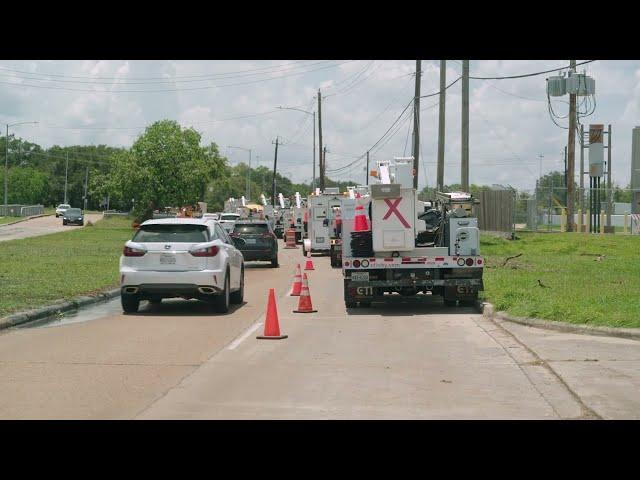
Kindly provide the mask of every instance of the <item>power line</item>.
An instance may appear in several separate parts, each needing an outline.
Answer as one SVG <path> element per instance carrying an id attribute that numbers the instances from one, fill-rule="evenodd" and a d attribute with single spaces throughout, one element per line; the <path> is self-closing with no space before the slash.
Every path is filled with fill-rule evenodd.
<path id="1" fill-rule="evenodd" d="M 198 75 L 191 75 L 167 77 L 127 77 L 132 80 L 158 80 L 158 82 L 138 82 L 141 83 L 159 83 L 195 81 L 205 81 L 209 79 L 233 78 L 241 76 L 261 75 L 283 71 L 282 67 L 303 63 L 304 61 L 297 61 L 290 63 L 259 68 L 242 70 L 231 72 L 218 73 Z M 34 76 L 54 77 L 76 79 L 83 79 L 92 80 L 89 82 L 75 82 L 78 83 L 92 83 L 96 80 L 109 80 L 118 81 L 123 79 L 121 77 L 113 76 L 106 77 L 96 76 L 77 76 L 71 75 L 31 72 L 3 67 L 0 67 L 0 70 L 15 73 L 19 73 Z M 325 60 L 311 63 L 291 68 L 302 68 L 317 64 L 332 62 L 333 60 Z M 197 79 L 198 77 L 202 80 L 176 80 L 179 79 Z M 263 73 L 253 73 L 249 74 L 248 72 L 259 72 Z M 64 80 L 53 80 L 61 82 Z M 267 70 L 275 70 L 271 72 Z"/>
<path id="2" fill-rule="evenodd" d="M 254 84 L 301 75 L 325 69 L 334 68 L 353 61 L 345 61 L 340 63 L 285 75 L 263 79 L 251 81 L 227 84 L 196 87 L 191 87 L 171 89 L 141 90 L 100 90 L 78 89 L 62 87 L 37 85 L 23 83 L 19 83 L 0 81 L 0 84 L 4 84 L 25 87 L 29 87 L 53 90 L 71 91 L 93 93 L 153 93 L 174 92 L 189 91 L 204 90 Z"/>
<path id="3" fill-rule="evenodd" d="M 560 70 L 569 69 L 572 65 L 568 65 L 564 67 L 560 67 L 549 70 L 538 72 L 526 74 L 509 76 L 495 77 L 478 77 L 470 76 L 469 79 L 482 80 L 496 80 L 513 79 L 529 77 L 555 72 Z M 583 62 L 577 63 L 576 66 L 587 64 L 597 60 L 589 60 Z"/>

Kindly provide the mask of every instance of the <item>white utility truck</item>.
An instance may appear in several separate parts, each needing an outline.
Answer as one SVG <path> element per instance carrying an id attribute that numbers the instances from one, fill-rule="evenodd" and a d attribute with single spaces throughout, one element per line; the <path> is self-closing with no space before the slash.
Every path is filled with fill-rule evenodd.
<path id="1" fill-rule="evenodd" d="M 295 230 L 295 237 L 296 243 L 302 243 L 303 239 L 304 239 L 306 230 L 305 226 L 307 213 L 307 207 L 299 192 L 295 192 L 295 203 L 291 209 L 291 217 L 293 220 L 293 227 Z"/>
<path id="2" fill-rule="evenodd" d="M 418 298 L 428 294 L 442 296 L 446 305 L 471 304 L 476 302 L 479 291 L 483 290 L 483 275 L 484 260 L 480 255 L 479 231 L 473 213 L 473 206 L 476 202 L 470 194 L 462 192 L 446 193 L 438 192 L 434 204 L 419 201 L 413 185 L 413 157 L 378 162 L 377 183 L 370 185 L 370 203 L 365 208 L 370 219 L 370 231 L 351 232 L 354 222 L 343 213 L 343 230 L 342 261 L 345 303 L 347 307 L 368 306 L 373 302 L 388 302 L 401 296 Z"/>
<path id="3" fill-rule="evenodd" d="M 336 187 L 332 188 L 325 188 L 323 192 L 318 191 L 309 195 L 307 202 L 308 208 L 308 215 L 307 232 L 303 242 L 303 256 L 308 251 L 312 253 L 322 253 L 329 254 L 331 247 L 331 223 L 333 222 L 335 213 L 334 208 L 340 207 L 345 196 L 340 193 L 339 188 Z"/>

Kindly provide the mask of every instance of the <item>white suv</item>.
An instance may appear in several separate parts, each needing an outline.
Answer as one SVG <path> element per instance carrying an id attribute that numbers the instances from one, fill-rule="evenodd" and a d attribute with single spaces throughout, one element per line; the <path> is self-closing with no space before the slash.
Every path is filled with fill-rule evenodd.
<path id="1" fill-rule="evenodd" d="M 212 303 L 217 312 L 227 313 L 230 303 L 239 304 L 243 302 L 244 290 L 244 261 L 242 253 L 235 247 L 232 240 L 218 222 L 208 219 L 184 218 L 172 218 L 144 221 L 132 239 L 126 242 L 120 261 L 121 299 L 124 313 L 137 313 L 140 300 L 148 300 L 153 304 L 160 303 L 163 298 L 180 297 L 187 299 L 194 298 Z"/>
<path id="2" fill-rule="evenodd" d="M 71 208 L 72 207 L 68 204 L 61 204 L 56 208 L 55 215 L 57 219 L 59 216 L 63 216 L 66 211 L 67 210 Z"/>

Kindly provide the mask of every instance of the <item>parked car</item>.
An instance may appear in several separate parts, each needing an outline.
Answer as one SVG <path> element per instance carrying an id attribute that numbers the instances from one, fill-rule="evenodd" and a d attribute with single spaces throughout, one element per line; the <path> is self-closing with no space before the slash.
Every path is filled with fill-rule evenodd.
<path id="1" fill-rule="evenodd" d="M 204 219 L 219 220 L 219 214 L 217 213 L 204 213 L 201 218 Z"/>
<path id="2" fill-rule="evenodd" d="M 217 312 L 228 313 L 230 303 L 239 304 L 243 302 L 244 292 L 244 261 L 242 253 L 236 248 L 233 241 L 218 222 L 208 219 L 186 218 L 148 220 L 142 223 L 132 239 L 126 242 L 120 262 L 122 308 L 127 313 L 136 313 L 141 300 L 147 300 L 154 304 L 159 304 L 163 298 L 192 298 L 211 303 Z"/>
<path id="3" fill-rule="evenodd" d="M 219 222 L 222 226 L 227 232 L 231 232 L 233 230 L 233 226 L 236 220 L 240 219 L 240 215 L 236 213 L 222 213 L 220 216 Z"/>
<path id="4" fill-rule="evenodd" d="M 63 225 L 68 225 L 73 224 L 83 226 L 84 224 L 84 216 L 82 210 L 78 208 L 68 208 L 63 215 Z"/>
<path id="5" fill-rule="evenodd" d="M 71 208 L 72 207 L 68 204 L 59 204 L 55 211 L 55 214 L 56 218 L 57 218 L 63 215 L 67 209 Z"/>
<path id="6" fill-rule="evenodd" d="M 243 256 L 246 261 L 270 261 L 273 268 L 278 266 L 278 244 L 277 239 L 268 221 L 264 220 L 241 219 L 235 222 L 233 230 L 230 235 L 236 243 L 237 248 L 241 251 Z"/>

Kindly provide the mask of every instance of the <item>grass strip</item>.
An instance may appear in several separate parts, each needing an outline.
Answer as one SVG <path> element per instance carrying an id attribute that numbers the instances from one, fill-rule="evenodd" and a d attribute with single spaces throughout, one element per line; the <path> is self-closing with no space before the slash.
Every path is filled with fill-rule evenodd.
<path id="1" fill-rule="evenodd" d="M 494 305 L 496 310 L 504 311 L 515 316 L 529 317 L 581 324 L 615 327 L 640 328 L 640 236 L 593 235 L 576 233 L 552 234 L 518 233 L 519 240 L 508 240 L 495 236 L 481 235 L 481 252 L 485 259 L 484 279 L 485 289 L 480 296 Z M 513 257 L 519 254 L 523 255 L 506 261 L 507 257 Z"/>

